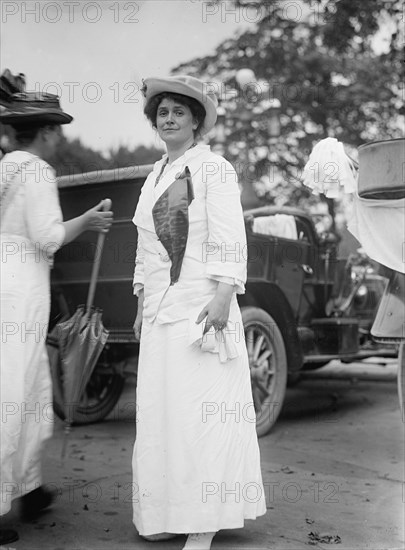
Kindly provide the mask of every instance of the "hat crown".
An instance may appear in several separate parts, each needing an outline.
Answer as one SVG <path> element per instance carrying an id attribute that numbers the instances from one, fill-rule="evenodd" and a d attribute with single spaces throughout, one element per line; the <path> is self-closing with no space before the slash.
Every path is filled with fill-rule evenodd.
<path id="1" fill-rule="evenodd" d="M 27 92 L 25 91 L 12 94 L 10 103 L 0 111 L 0 118 L 3 123 L 15 125 L 27 124 L 31 123 L 36 124 L 65 124 L 69 123 L 73 120 L 72 116 L 64 112 L 61 108 L 58 95 L 54 94 L 35 91 Z"/>
<path id="2" fill-rule="evenodd" d="M 142 90 L 143 94 L 147 100 L 155 94 L 150 90 L 150 84 L 152 88 L 155 82 L 159 82 L 161 88 L 163 83 L 167 83 L 167 92 L 173 92 L 177 84 L 183 85 L 185 87 L 183 92 L 177 91 L 177 93 L 181 93 L 184 95 L 189 95 L 194 98 L 196 93 L 197 93 L 199 97 L 198 100 L 203 103 L 208 99 L 214 102 L 216 108 L 218 105 L 218 99 L 216 94 L 210 87 L 209 83 L 200 80 L 195 77 L 188 75 L 176 75 L 163 78 L 158 78 L 152 77 L 143 79 L 143 85 Z M 186 88 L 195 93 L 188 94 Z"/>
<path id="3" fill-rule="evenodd" d="M 12 94 L 12 99 L 13 103 L 21 105 L 21 107 L 26 106 L 41 108 L 46 109 L 60 109 L 59 96 L 50 93 L 38 92 L 21 92 Z"/>

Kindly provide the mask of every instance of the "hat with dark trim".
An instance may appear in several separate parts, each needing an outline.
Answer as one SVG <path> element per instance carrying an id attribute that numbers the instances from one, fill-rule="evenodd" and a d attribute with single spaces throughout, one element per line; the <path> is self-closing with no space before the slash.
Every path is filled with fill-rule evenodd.
<path id="1" fill-rule="evenodd" d="M 11 102 L 12 95 L 16 93 L 25 91 L 25 76 L 22 72 L 17 75 L 13 75 L 9 69 L 5 69 L 0 76 L 0 105 L 9 106 Z"/>
<path id="2" fill-rule="evenodd" d="M 145 109 L 152 97 L 164 92 L 170 92 L 187 96 L 195 99 L 205 108 L 206 115 L 200 131 L 201 135 L 203 135 L 210 131 L 214 126 L 217 118 L 217 109 L 218 101 L 216 95 L 211 89 L 209 83 L 204 82 L 194 77 L 185 75 L 177 75 L 172 77 L 160 78 L 151 77 L 143 80 L 142 92 L 145 98 Z"/>
<path id="3" fill-rule="evenodd" d="M 0 121 L 4 124 L 9 124 L 15 126 L 19 125 L 40 124 L 67 124 L 73 121 L 73 117 L 62 110 L 58 96 L 54 94 L 37 92 L 24 92 L 13 94 L 9 105 L 0 107 Z"/>

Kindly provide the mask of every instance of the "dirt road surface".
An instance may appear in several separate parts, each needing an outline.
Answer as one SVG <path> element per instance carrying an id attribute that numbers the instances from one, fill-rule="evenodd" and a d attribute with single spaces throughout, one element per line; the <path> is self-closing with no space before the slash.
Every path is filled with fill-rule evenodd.
<path id="1" fill-rule="evenodd" d="M 288 390 L 282 414 L 272 432 L 260 440 L 263 476 L 268 510 L 266 515 L 255 521 L 247 521 L 244 529 L 221 531 L 214 539 L 212 550 L 299 550 L 308 548 L 347 550 L 398 550 L 404 548 L 404 426 L 399 409 L 395 379 L 396 363 L 391 359 L 386 367 L 364 362 L 353 365 L 332 364 L 319 371 L 311 373 L 297 386 Z M 184 536 L 166 543 L 148 543 L 138 536 L 131 520 L 131 500 L 136 497 L 131 480 L 131 456 L 135 433 L 134 381 L 129 379 L 119 404 L 106 421 L 94 425 L 75 427 L 70 436 L 65 464 L 60 463 L 63 428 L 61 421 L 56 421 L 54 438 L 48 443 L 44 464 L 44 480 L 60 492 L 53 508 L 36 521 L 26 524 L 19 523 L 16 508 L 11 515 L 11 523 L 19 532 L 20 540 L 7 548 L 19 550 L 145 550 L 180 550 L 184 544 Z M 244 498 L 243 487 L 239 495 Z"/>

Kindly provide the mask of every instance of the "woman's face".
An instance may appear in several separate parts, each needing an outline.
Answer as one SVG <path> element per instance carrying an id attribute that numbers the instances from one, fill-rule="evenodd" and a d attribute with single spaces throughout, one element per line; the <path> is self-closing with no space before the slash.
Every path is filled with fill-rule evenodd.
<path id="1" fill-rule="evenodd" d="M 172 145 L 179 147 L 194 140 L 194 131 L 199 124 L 194 119 L 190 109 L 186 106 L 181 104 L 170 98 L 164 98 L 158 106 L 156 118 L 156 125 L 157 131 L 161 139 L 168 145 Z"/>

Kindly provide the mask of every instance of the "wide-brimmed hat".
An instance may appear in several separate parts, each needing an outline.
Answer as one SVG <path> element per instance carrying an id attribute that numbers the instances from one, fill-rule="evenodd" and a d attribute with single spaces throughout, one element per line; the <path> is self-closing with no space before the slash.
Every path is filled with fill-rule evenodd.
<path id="1" fill-rule="evenodd" d="M 198 101 L 205 108 L 206 114 L 199 133 L 203 135 L 210 131 L 214 126 L 217 118 L 217 109 L 218 101 L 216 96 L 213 91 L 209 89 L 209 84 L 194 77 L 185 75 L 177 75 L 170 77 L 162 78 L 152 77 L 144 79 L 142 89 L 145 99 L 145 109 L 152 97 L 164 92 L 169 92 L 179 94 L 190 97 Z"/>
<path id="2" fill-rule="evenodd" d="M 67 124 L 74 120 L 72 116 L 64 112 L 60 106 L 59 97 L 54 94 L 35 92 L 23 92 L 13 94 L 9 105 L 1 108 L 0 113 L 0 121 L 5 124 L 9 124 L 14 126 L 32 124 Z"/>

